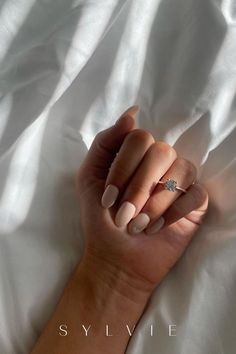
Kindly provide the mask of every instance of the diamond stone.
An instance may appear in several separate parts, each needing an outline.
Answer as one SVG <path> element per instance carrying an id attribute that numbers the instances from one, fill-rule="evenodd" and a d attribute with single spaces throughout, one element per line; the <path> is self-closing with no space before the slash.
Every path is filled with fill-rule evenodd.
<path id="1" fill-rule="evenodd" d="M 175 191 L 177 186 L 177 182 L 175 180 L 169 179 L 165 182 L 165 189 L 173 192 Z"/>

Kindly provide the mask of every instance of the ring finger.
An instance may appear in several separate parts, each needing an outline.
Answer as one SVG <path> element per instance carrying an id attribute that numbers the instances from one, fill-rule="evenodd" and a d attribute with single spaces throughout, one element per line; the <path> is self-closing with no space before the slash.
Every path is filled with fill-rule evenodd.
<path id="1" fill-rule="evenodd" d="M 133 234 L 141 232 L 147 227 L 147 228 L 147 232 L 152 231 L 152 234 L 155 230 L 161 226 L 159 221 L 161 216 L 174 202 L 183 192 L 183 191 L 173 188 L 173 191 L 165 189 L 164 183 L 158 183 L 155 189 L 145 205 L 139 215 L 130 222 L 128 226 L 129 233 Z M 189 161 L 182 158 L 177 158 L 174 162 L 169 169 L 161 179 L 162 182 L 166 182 L 169 178 L 172 181 L 177 181 L 177 186 L 186 189 L 195 181 L 197 173 L 196 167 Z M 147 215 L 150 221 L 148 227 L 146 226 L 144 220 L 147 220 Z"/>

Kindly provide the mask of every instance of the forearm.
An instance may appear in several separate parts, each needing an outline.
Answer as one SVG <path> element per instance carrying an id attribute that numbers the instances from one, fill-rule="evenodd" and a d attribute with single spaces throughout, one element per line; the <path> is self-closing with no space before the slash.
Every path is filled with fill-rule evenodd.
<path id="1" fill-rule="evenodd" d="M 131 285 L 126 275 L 118 270 L 101 264 L 91 265 L 90 262 L 85 261 L 78 266 L 69 281 L 67 285 L 52 317 L 49 321 L 31 354 L 65 354 L 75 354 L 79 353 L 94 354 L 93 352 L 105 354 L 124 354 L 132 332 L 142 314 L 148 299 L 148 292 L 140 292 L 138 287 Z"/>

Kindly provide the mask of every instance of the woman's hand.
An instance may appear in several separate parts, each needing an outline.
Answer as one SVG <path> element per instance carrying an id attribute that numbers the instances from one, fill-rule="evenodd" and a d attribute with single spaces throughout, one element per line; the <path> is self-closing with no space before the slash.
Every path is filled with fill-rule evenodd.
<path id="1" fill-rule="evenodd" d="M 66 286 L 55 311 L 33 349 L 32 354 L 64 353 L 69 354 L 83 353 L 90 354 L 125 354 L 131 333 L 141 317 L 151 293 L 183 253 L 200 224 L 206 212 L 208 199 L 207 193 L 203 186 L 193 183 L 196 178 L 196 169 L 190 162 L 178 157 L 174 149 L 165 143 L 155 141 L 151 134 L 141 130 L 135 130 L 134 116 L 138 107 L 131 107 L 114 126 L 98 134 L 94 141 L 84 162 L 79 171 L 77 182 L 77 189 L 81 211 L 81 221 L 86 243 L 85 252 L 81 261 L 76 267 Z M 157 182 L 172 179 L 177 181 L 179 186 L 188 190 L 184 195 L 181 191 L 169 191 Z"/>
<path id="2" fill-rule="evenodd" d="M 137 298 L 143 294 L 150 294 L 154 287 L 159 284 L 183 253 L 200 225 L 207 210 L 208 200 L 208 194 L 203 186 L 195 182 L 197 171 L 194 165 L 177 154 L 173 147 L 161 141 L 155 141 L 152 135 L 148 132 L 135 128 L 134 117 L 138 107 L 134 106 L 123 114 L 120 120 L 113 126 L 97 135 L 84 162 L 80 168 L 77 183 L 77 189 L 80 203 L 82 228 L 86 239 L 86 249 L 82 264 L 91 269 L 95 278 L 94 270 L 99 270 L 99 276 L 104 281 L 112 275 L 118 284 L 118 279 L 124 282 L 124 286 L 119 285 L 122 292 L 127 296 Z M 164 185 L 157 182 L 172 179 L 177 181 L 180 187 L 187 189 L 186 194 L 178 190 L 172 191 L 166 190 Z"/>

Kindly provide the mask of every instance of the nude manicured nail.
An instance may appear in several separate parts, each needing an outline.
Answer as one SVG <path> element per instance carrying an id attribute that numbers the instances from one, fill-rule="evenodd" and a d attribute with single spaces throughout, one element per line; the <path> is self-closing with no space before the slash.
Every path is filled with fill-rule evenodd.
<path id="1" fill-rule="evenodd" d="M 133 219 L 129 225 L 129 232 L 132 234 L 137 234 L 141 232 L 146 228 L 150 221 L 150 217 L 145 213 L 140 213 L 134 220 Z"/>
<path id="2" fill-rule="evenodd" d="M 146 231 L 147 234 L 154 234 L 158 232 L 162 227 L 164 225 L 165 221 L 163 217 L 161 217 L 153 223 Z"/>
<path id="3" fill-rule="evenodd" d="M 128 202 L 124 202 L 120 207 L 116 215 L 115 220 L 116 225 L 119 227 L 127 225 L 134 215 L 135 213 L 136 208 L 135 207 L 132 203 Z"/>
<path id="4" fill-rule="evenodd" d="M 101 201 L 102 206 L 105 208 L 110 208 L 115 202 L 117 198 L 119 193 L 119 189 L 115 186 L 111 184 L 107 186 L 103 194 Z"/>

